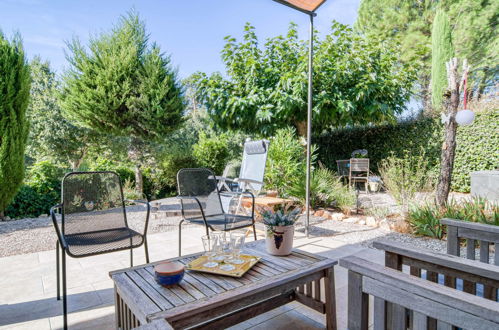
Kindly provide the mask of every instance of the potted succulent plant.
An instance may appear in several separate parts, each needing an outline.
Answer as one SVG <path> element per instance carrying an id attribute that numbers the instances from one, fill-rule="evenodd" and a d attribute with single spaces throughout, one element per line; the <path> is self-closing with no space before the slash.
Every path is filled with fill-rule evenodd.
<path id="1" fill-rule="evenodd" d="M 270 210 L 264 210 L 261 214 L 264 223 L 266 227 L 266 249 L 269 254 L 281 256 L 290 254 L 293 246 L 294 229 L 294 225 L 302 210 L 296 207 L 292 210 L 286 209 L 276 211 Z"/>

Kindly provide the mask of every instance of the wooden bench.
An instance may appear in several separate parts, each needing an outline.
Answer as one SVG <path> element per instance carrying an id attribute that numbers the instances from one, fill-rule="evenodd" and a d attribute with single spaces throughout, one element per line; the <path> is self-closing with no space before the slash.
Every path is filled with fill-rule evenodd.
<path id="1" fill-rule="evenodd" d="M 431 329 L 430 319 L 436 320 L 436 329 L 451 329 L 456 326 L 465 329 L 499 329 L 499 304 L 482 298 L 435 283 L 353 256 L 341 258 L 339 264 L 348 270 L 348 330 L 367 330 L 372 322 L 374 330 L 381 329 L 391 329 L 396 330 L 407 329 L 407 317 L 409 314 L 409 329 Z M 374 297 L 373 318 L 369 321 L 369 312 L 370 296 Z"/>
<path id="2" fill-rule="evenodd" d="M 403 244 L 380 240 L 373 243 L 375 248 L 385 251 L 385 266 L 400 271 L 404 271 L 404 266 L 408 268 L 409 273 L 414 276 L 420 277 L 424 276 L 426 280 L 439 284 L 439 279 L 444 285 L 453 289 L 458 288 L 458 280 L 462 282 L 461 289 L 466 292 L 475 295 L 477 292 L 477 285 L 483 286 L 483 296 L 490 300 L 496 301 L 499 284 L 499 270 L 496 266 L 485 264 L 470 260 L 463 259 L 456 256 L 438 253 L 430 250 L 418 249 Z M 394 312 L 391 316 L 391 311 L 400 307 L 392 307 L 389 302 L 386 307 L 389 314 L 388 319 L 392 322 L 406 323 L 405 315 L 402 310 Z M 436 327 L 436 319 L 429 319 L 428 322 L 431 328 Z M 398 320 L 394 319 L 398 316 Z"/>
<path id="3" fill-rule="evenodd" d="M 466 257 L 468 259 L 475 260 L 475 245 L 477 241 L 480 248 L 480 262 L 489 263 L 489 253 L 490 245 L 494 245 L 495 249 L 494 262 L 495 265 L 499 266 L 499 255 L 498 251 L 499 241 L 499 226 L 455 220 L 453 219 L 442 219 L 441 223 L 447 226 L 447 253 L 452 255 L 459 256 L 461 240 L 465 239 L 467 244 Z"/>

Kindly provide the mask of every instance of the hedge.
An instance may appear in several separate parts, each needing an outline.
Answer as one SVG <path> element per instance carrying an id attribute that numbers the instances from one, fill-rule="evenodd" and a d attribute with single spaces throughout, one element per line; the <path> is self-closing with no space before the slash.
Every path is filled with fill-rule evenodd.
<path id="1" fill-rule="evenodd" d="M 407 151 L 411 154 L 418 155 L 424 153 L 433 171 L 439 171 L 440 156 L 443 134 L 443 126 L 438 118 L 423 118 L 407 120 L 396 124 L 345 128 L 325 132 L 313 138 L 319 149 L 318 158 L 326 167 L 336 170 L 336 160 L 350 158 L 351 152 L 356 149 L 368 149 L 371 169 L 376 174 L 379 162 L 392 154 L 400 156 Z M 491 170 L 499 167 L 499 110 L 478 113 L 472 125 L 458 128 L 457 137 L 457 145 L 452 184 L 452 190 L 460 192 L 470 192 L 470 172 L 480 170 Z"/>

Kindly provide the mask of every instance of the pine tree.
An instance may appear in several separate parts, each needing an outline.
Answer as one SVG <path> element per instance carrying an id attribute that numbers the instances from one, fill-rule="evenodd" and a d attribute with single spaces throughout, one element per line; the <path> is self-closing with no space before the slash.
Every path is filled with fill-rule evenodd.
<path id="1" fill-rule="evenodd" d="M 443 94 L 446 90 L 448 85 L 446 64 L 453 56 L 454 51 L 453 50 L 451 29 L 448 17 L 444 10 L 438 9 L 433 23 L 432 34 L 432 66 L 431 75 L 432 97 L 432 103 L 434 108 L 438 110 L 442 109 Z"/>
<path id="2" fill-rule="evenodd" d="M 170 58 L 162 53 L 155 43 L 150 44 L 145 25 L 133 11 L 126 16 L 123 16 L 110 33 L 104 33 L 89 40 L 88 52 L 78 39 L 74 39 L 69 45 L 68 60 L 71 68 L 63 75 L 63 86 L 61 96 L 61 105 L 66 115 L 81 125 L 105 134 L 128 137 L 130 141 L 128 156 L 136 164 L 136 187 L 138 192 L 142 193 L 142 178 L 141 165 L 144 161 L 144 143 L 163 139 L 182 123 L 182 117 L 185 106 L 180 83 L 175 70 L 171 67 Z"/>
<path id="3" fill-rule="evenodd" d="M 21 184 L 24 177 L 24 155 L 29 129 L 29 122 L 26 117 L 26 111 L 29 101 L 30 84 L 31 84 L 29 69 L 25 56 L 20 37 L 17 35 L 9 42 L 0 31 L 0 153 L 0 218 L 3 218 L 3 212 L 17 192 Z"/>

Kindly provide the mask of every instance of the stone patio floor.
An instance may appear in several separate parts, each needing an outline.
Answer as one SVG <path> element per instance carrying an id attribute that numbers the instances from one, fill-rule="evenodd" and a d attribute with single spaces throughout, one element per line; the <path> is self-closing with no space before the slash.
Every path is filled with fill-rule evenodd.
<path id="1" fill-rule="evenodd" d="M 55 250 L 4 257 L 0 259 L 0 329 L 60 329 L 62 325 L 62 303 L 56 300 L 56 277 Z M 71 329 L 114 329 L 114 315 L 113 284 L 108 275 L 109 271 L 129 267 L 129 251 L 116 253 L 77 259 L 67 257 L 69 325 Z M 290 303 L 232 327 L 231 329 L 321 329 L 325 327 L 325 316 L 297 303 Z M 363 258 L 382 263 L 384 258 L 382 252 L 359 244 L 351 244 L 340 237 L 316 237 L 306 238 L 302 233 L 295 233 L 295 247 L 332 258 L 340 258 L 348 255 L 355 254 Z M 148 235 L 150 258 L 152 262 L 177 256 L 177 232 L 170 231 Z M 346 270 L 339 267 L 335 267 L 337 311 L 340 329 L 346 329 L 346 297 L 347 285 Z M 183 229 L 183 254 L 193 253 L 203 251 L 200 238 L 204 233 L 204 227 L 188 226 Z M 134 250 L 134 263 L 145 263 L 144 248 Z"/>

